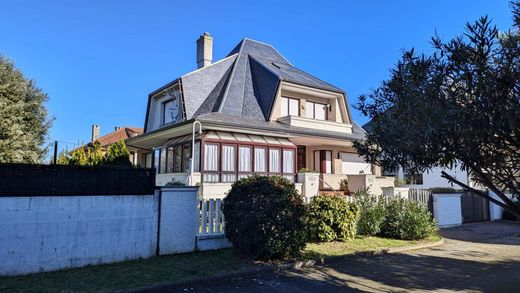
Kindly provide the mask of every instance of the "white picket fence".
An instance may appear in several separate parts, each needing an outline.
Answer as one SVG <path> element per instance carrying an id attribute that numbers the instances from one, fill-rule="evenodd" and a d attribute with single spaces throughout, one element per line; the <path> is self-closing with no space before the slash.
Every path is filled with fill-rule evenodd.
<path id="1" fill-rule="evenodd" d="M 215 235 L 224 234 L 224 224 L 225 226 L 222 210 L 223 199 L 217 198 L 219 199 L 205 199 L 199 201 L 199 226 L 198 235 Z"/>

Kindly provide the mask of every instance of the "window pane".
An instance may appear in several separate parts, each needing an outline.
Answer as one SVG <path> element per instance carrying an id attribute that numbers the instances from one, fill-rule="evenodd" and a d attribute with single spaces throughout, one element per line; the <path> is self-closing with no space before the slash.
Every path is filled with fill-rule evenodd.
<path id="1" fill-rule="evenodd" d="M 174 163 L 173 162 L 174 156 L 174 152 L 173 147 L 170 147 L 166 150 L 168 150 L 167 159 L 166 173 L 173 173 L 173 167 Z"/>
<path id="2" fill-rule="evenodd" d="M 173 107 L 174 103 L 173 100 L 163 103 L 163 124 L 165 124 L 170 123 L 174 121 L 173 112 Z"/>
<path id="3" fill-rule="evenodd" d="M 326 120 L 326 113 L 327 109 L 326 105 L 320 104 L 315 104 L 315 119 L 322 120 Z"/>
<path id="4" fill-rule="evenodd" d="M 157 173 L 160 173 L 160 149 L 156 149 L 155 151 L 154 149 L 154 167 Z"/>
<path id="5" fill-rule="evenodd" d="M 174 147 L 174 172 L 182 172 L 182 150 L 182 146 L 180 145 L 178 145 Z"/>
<path id="6" fill-rule="evenodd" d="M 299 101 L 296 99 L 289 99 L 289 115 L 296 116 L 300 115 L 299 114 L 298 107 L 299 109 Z"/>
<path id="7" fill-rule="evenodd" d="M 239 151 L 239 171 L 244 172 L 251 172 L 251 147 L 244 146 L 240 146 Z"/>
<path id="8" fill-rule="evenodd" d="M 288 115 L 288 99 L 284 97 L 282 97 L 281 100 L 281 116 L 283 117 Z"/>
<path id="9" fill-rule="evenodd" d="M 221 170 L 224 171 L 236 171 L 236 148 L 235 146 L 223 145 L 222 148 L 222 158 L 221 163 L 222 165 Z"/>
<path id="10" fill-rule="evenodd" d="M 193 172 L 200 172 L 199 166 L 200 158 L 200 142 L 195 142 L 194 156 L 193 160 L 194 160 L 193 168 L 194 168 Z"/>
<path id="11" fill-rule="evenodd" d="M 255 148 L 255 166 L 254 171 L 257 172 L 266 172 L 266 149 L 264 148 Z"/>
<path id="12" fill-rule="evenodd" d="M 158 173 L 165 173 L 166 171 L 166 157 L 167 153 L 165 148 L 163 148 L 161 149 L 160 164 L 160 172 Z"/>
<path id="13" fill-rule="evenodd" d="M 305 110 L 305 116 L 308 118 L 314 118 L 314 103 L 306 101 Z"/>
<path id="14" fill-rule="evenodd" d="M 294 173 L 294 151 L 292 150 L 284 150 L 283 153 L 283 173 Z"/>
<path id="15" fill-rule="evenodd" d="M 218 171 L 217 166 L 218 168 L 218 145 L 214 144 L 205 144 L 204 153 L 204 170 L 207 171 Z"/>
<path id="16" fill-rule="evenodd" d="M 269 149 L 269 172 L 272 173 L 280 173 L 281 156 L 280 155 L 281 152 L 280 149 L 271 149 L 273 148 Z"/>
<path id="17" fill-rule="evenodd" d="M 190 167 L 191 161 L 191 143 L 187 143 L 183 145 L 183 159 L 182 157 L 183 171 L 181 172 L 190 172 L 191 165 Z"/>

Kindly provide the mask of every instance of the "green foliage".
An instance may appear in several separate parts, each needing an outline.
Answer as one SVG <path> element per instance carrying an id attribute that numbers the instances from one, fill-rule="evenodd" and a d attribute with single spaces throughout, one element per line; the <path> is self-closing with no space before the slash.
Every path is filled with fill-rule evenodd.
<path id="1" fill-rule="evenodd" d="M 381 225 L 380 236 L 397 239 L 410 240 L 417 240 L 425 238 L 436 233 L 438 229 L 435 222 L 425 206 L 417 202 L 396 198 L 387 201 L 385 205 L 385 215 L 384 220 Z"/>
<path id="2" fill-rule="evenodd" d="M 59 154 L 57 160 L 57 164 L 62 165 L 69 165 L 70 158 L 69 157 L 69 152 L 66 150 L 62 150 Z"/>
<path id="3" fill-rule="evenodd" d="M 343 191 L 348 192 L 349 192 L 349 185 L 348 178 L 344 178 L 340 180 L 340 183 L 339 181 L 341 187 Z"/>
<path id="4" fill-rule="evenodd" d="M 130 157 L 130 153 L 127 148 L 123 140 L 110 145 L 107 149 L 103 161 L 103 163 L 107 165 L 112 165 L 131 166 Z"/>
<path id="5" fill-rule="evenodd" d="M 44 146 L 48 131 L 52 124 L 52 118 L 49 117 L 45 106 L 48 97 L 46 93 L 36 86 L 34 81 L 26 79 L 10 60 L 0 55 L 0 163 L 41 163 L 48 151 L 48 147 Z"/>
<path id="6" fill-rule="evenodd" d="M 78 148 L 72 152 L 68 161 L 68 164 L 71 165 L 77 165 L 82 166 L 87 165 L 87 159 L 85 150 L 82 148 Z"/>
<path id="7" fill-rule="evenodd" d="M 360 217 L 357 228 L 359 234 L 363 235 L 372 236 L 379 235 L 381 230 L 381 226 L 385 218 L 385 203 L 382 197 L 369 195 L 367 192 L 358 191 L 355 195 L 356 199 L 357 199 L 356 203 L 360 209 Z"/>
<path id="8" fill-rule="evenodd" d="M 318 172 L 312 169 L 306 168 L 300 168 L 302 169 L 298 170 L 298 173 L 318 173 Z"/>
<path id="9" fill-rule="evenodd" d="M 364 141 L 355 142 L 356 150 L 369 161 L 392 171 L 401 165 L 404 169 L 421 171 L 434 167 L 451 168 L 457 164 L 471 175 L 473 180 L 495 192 L 509 209 L 520 217 L 520 210 L 506 195 L 507 190 L 515 198 L 520 198 L 520 105 L 520 9 L 519 0 L 513 6 L 514 27 L 501 34 L 486 16 L 473 23 L 467 23 L 464 35 L 448 41 L 443 41 L 437 37 L 432 39 L 433 49 L 431 54 L 416 54 L 413 49 L 405 52 L 394 68 L 390 79 L 382 82 L 381 86 L 369 94 L 360 96 L 357 108 L 365 115 L 371 118 L 371 130 Z M 444 171 L 442 176 L 455 184 L 486 197 L 485 193 L 474 190 Z"/>
<path id="10" fill-rule="evenodd" d="M 286 259 L 300 254 L 301 250 L 305 247 L 306 239 L 303 220 L 305 209 L 302 196 L 298 193 L 293 184 L 285 178 L 278 176 L 268 177 L 264 176 L 255 175 L 236 181 L 233 185 L 224 202 L 223 212 L 226 220 L 225 232 L 227 237 L 232 243 L 235 249 L 242 254 L 255 259 Z"/>
<path id="11" fill-rule="evenodd" d="M 186 184 L 181 182 L 174 179 L 172 179 L 172 181 L 165 184 L 165 187 L 185 187 L 186 185 Z"/>
<path id="12" fill-rule="evenodd" d="M 355 237 L 357 223 L 359 216 L 359 210 L 357 206 L 349 203 L 341 197 L 337 196 L 332 196 L 320 195 L 312 198 L 312 202 L 308 205 L 305 220 L 305 225 L 308 231 L 309 239 L 319 242 L 327 242 L 335 240 L 343 240 Z"/>
<path id="13" fill-rule="evenodd" d="M 104 157 L 101 147 L 101 144 L 97 141 L 93 143 L 93 145 L 88 147 L 86 152 L 87 160 L 87 165 L 95 166 L 103 163 Z"/>

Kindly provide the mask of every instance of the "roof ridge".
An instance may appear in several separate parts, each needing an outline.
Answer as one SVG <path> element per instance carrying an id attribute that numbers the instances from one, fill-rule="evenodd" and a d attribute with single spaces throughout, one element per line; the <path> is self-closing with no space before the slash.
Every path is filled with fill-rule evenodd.
<path id="1" fill-rule="evenodd" d="M 234 76 L 238 62 L 241 56 L 242 50 L 244 46 L 244 42 L 245 38 L 241 41 L 241 45 L 238 53 L 235 54 L 237 54 L 237 58 L 235 59 L 233 64 L 233 68 L 230 74 L 229 79 L 230 82 L 226 84 L 226 86 L 223 97 L 220 104 L 217 112 L 221 112 L 224 105 L 227 99 L 228 94 L 230 86 Z"/>
<path id="2" fill-rule="evenodd" d="M 274 51 L 284 59 L 288 64 L 292 66 L 291 62 L 272 45 L 271 44 L 260 41 L 246 37 L 245 36 L 243 40 L 247 40 L 253 42 L 254 42 L 271 47 Z"/>

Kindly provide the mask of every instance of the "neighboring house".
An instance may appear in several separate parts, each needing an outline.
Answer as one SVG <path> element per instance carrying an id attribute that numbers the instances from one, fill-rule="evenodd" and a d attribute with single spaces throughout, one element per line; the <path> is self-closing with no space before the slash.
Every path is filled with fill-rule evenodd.
<path id="1" fill-rule="evenodd" d="M 122 140 L 125 141 L 130 138 L 138 135 L 143 134 L 143 128 L 133 127 L 115 127 L 114 131 L 103 136 L 100 136 L 100 125 L 92 125 L 92 131 L 91 142 L 90 142 L 84 146 L 90 146 L 96 141 L 100 143 L 103 154 L 105 152 L 109 145 L 113 144 Z M 137 166 L 143 163 L 142 167 L 146 166 L 146 158 L 140 158 L 139 154 L 135 148 L 129 148 L 130 154 L 130 160 L 133 165 Z M 151 158 L 149 158 L 150 161 L 149 166 L 151 166 Z"/>
<path id="2" fill-rule="evenodd" d="M 149 94 L 144 134 L 128 139 L 127 145 L 141 151 L 144 159 L 153 152 L 153 160 L 157 173 L 157 185 L 161 186 L 173 180 L 200 187 L 200 194 L 223 196 L 235 180 L 255 173 L 267 175 L 280 175 L 296 183 L 296 187 L 305 195 L 312 196 L 321 191 L 340 190 L 340 180 L 349 176 L 351 180 L 350 189 L 354 190 L 370 185 L 374 188 L 393 185 L 393 178 L 376 177 L 378 170 L 358 156 L 352 146 L 352 141 L 364 138 L 365 131 L 352 120 L 346 93 L 341 89 L 311 75 L 296 67 L 269 44 L 245 38 L 223 59 L 212 64 L 212 37 L 207 32 L 197 40 L 197 59 L 198 69 L 182 76 Z M 318 173 L 299 172 L 311 169 Z"/>

